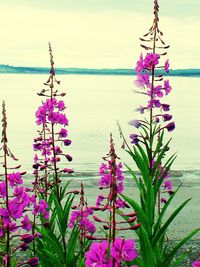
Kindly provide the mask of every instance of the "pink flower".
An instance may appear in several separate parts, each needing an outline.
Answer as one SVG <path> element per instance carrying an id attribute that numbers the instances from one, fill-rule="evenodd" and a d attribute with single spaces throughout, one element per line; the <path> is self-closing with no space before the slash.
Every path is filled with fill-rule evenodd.
<path id="1" fill-rule="evenodd" d="M 17 173 L 8 174 L 7 178 L 8 178 L 10 186 L 12 186 L 12 187 L 17 184 L 22 184 L 23 182 L 22 177 L 21 179 L 21 174 L 19 172 L 15 172 Z"/>
<path id="2" fill-rule="evenodd" d="M 126 240 L 122 238 L 116 238 L 113 245 L 112 243 L 111 246 L 111 256 L 116 259 L 117 262 L 126 261 L 131 261 L 135 259 L 137 255 L 136 250 L 135 252 L 135 247 L 134 240 L 130 239 Z"/>
<path id="3" fill-rule="evenodd" d="M 141 72 L 142 71 L 144 67 L 143 62 L 143 56 L 141 52 L 140 57 L 138 62 L 137 60 L 137 64 L 135 70 L 137 72 Z"/>
<path id="4" fill-rule="evenodd" d="M 144 88 L 145 86 L 149 87 L 150 85 L 149 74 L 147 73 L 143 73 L 145 74 L 138 74 L 137 76 L 137 80 L 134 82 L 137 87 Z"/>
<path id="5" fill-rule="evenodd" d="M 157 97 L 162 98 L 163 96 L 162 87 L 163 86 L 159 85 L 155 87 L 154 88 L 154 93 Z"/>
<path id="6" fill-rule="evenodd" d="M 172 189 L 172 182 L 170 181 L 165 181 L 163 185 L 163 186 L 166 190 L 171 191 Z"/>
<path id="7" fill-rule="evenodd" d="M 154 67 L 158 64 L 159 64 L 159 61 L 158 61 L 160 57 L 160 55 L 151 53 L 147 53 L 145 58 L 144 59 L 144 67 L 149 69 L 153 69 L 151 68 Z"/>
<path id="8" fill-rule="evenodd" d="M 0 182 L 0 197 L 5 198 L 6 196 L 6 183 L 4 182 Z"/>
<path id="9" fill-rule="evenodd" d="M 160 108 L 161 106 L 161 104 L 159 100 L 155 99 L 151 99 L 148 104 L 148 108 L 155 108 L 153 107 Z"/>
<path id="10" fill-rule="evenodd" d="M 62 138 L 63 138 L 67 137 L 68 133 L 66 129 L 62 128 L 61 129 L 59 133 L 59 137 Z"/>
<path id="11" fill-rule="evenodd" d="M 62 101 L 58 101 L 57 106 L 57 107 L 59 110 L 60 111 L 64 110 L 66 108 L 64 102 L 65 101 L 60 100 Z"/>
<path id="12" fill-rule="evenodd" d="M 27 261 L 27 265 L 28 264 L 31 266 L 37 266 L 39 264 L 39 260 L 38 257 L 33 257 L 35 258 L 31 258 Z"/>
<path id="13" fill-rule="evenodd" d="M 21 240 L 26 243 L 27 243 L 27 244 L 32 242 L 34 239 L 34 235 L 30 234 L 25 234 L 21 236 Z"/>
<path id="14" fill-rule="evenodd" d="M 45 110 L 43 106 L 40 106 L 36 112 L 35 114 L 37 121 L 36 119 L 36 123 L 37 125 L 44 124 L 46 121 L 46 108 Z"/>
<path id="15" fill-rule="evenodd" d="M 30 231 L 32 228 L 32 224 L 31 224 L 29 219 L 28 216 L 29 215 L 25 215 L 24 219 L 21 221 L 22 225 L 22 228 L 28 231 Z"/>
<path id="16" fill-rule="evenodd" d="M 194 261 L 192 265 L 192 267 L 200 267 L 200 261 Z"/>
<path id="17" fill-rule="evenodd" d="M 172 89 L 169 83 L 169 80 L 165 80 L 164 83 L 164 87 L 166 95 L 168 95 Z"/>
<path id="18" fill-rule="evenodd" d="M 167 73 L 169 73 L 169 68 L 170 66 L 168 58 L 165 62 L 164 69 L 166 72 Z"/>
<path id="19" fill-rule="evenodd" d="M 102 196 L 104 195 L 99 195 L 97 198 L 96 203 L 96 207 L 99 207 L 100 206 L 102 202 L 106 197 Z"/>
<path id="20" fill-rule="evenodd" d="M 85 263 L 87 267 L 95 267 L 93 266 L 100 267 L 111 267 L 112 265 L 111 260 L 107 259 L 107 255 L 108 243 L 107 241 L 103 241 L 100 243 L 95 242 L 90 246 L 90 250 L 86 253 L 86 259 Z"/>

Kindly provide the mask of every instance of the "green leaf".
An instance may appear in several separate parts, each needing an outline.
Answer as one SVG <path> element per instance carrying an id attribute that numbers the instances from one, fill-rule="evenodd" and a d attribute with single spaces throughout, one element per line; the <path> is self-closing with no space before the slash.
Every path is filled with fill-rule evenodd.
<path id="1" fill-rule="evenodd" d="M 55 254 L 50 252 L 50 251 L 46 249 L 42 249 L 40 255 L 40 260 L 41 258 L 44 263 L 48 262 L 47 263 L 49 264 L 50 262 L 51 266 L 59 267 L 63 267 L 63 264 Z"/>
<path id="2" fill-rule="evenodd" d="M 180 266 L 180 265 L 184 259 L 186 259 L 188 257 L 188 253 L 185 253 L 183 254 L 179 257 L 176 259 L 174 263 L 172 263 L 171 267 L 175 267 Z"/>
<path id="3" fill-rule="evenodd" d="M 143 149 L 140 145 L 135 146 L 137 147 L 140 152 L 141 156 L 142 156 L 143 160 L 145 163 L 148 169 L 149 163 L 149 161 L 147 156 Z"/>
<path id="4" fill-rule="evenodd" d="M 151 175 L 152 174 L 153 177 L 155 173 L 158 168 L 158 167 L 162 160 L 164 155 L 168 148 L 169 142 L 170 144 L 171 138 L 162 149 L 153 167 L 152 171 Z"/>
<path id="5" fill-rule="evenodd" d="M 155 259 L 154 252 L 152 248 L 151 243 L 149 239 L 148 234 L 143 226 L 142 225 L 138 231 L 140 233 L 138 234 L 140 242 L 140 251 L 142 259 L 143 265 L 145 267 L 151 267 L 156 266 L 155 263 Z"/>
<path id="6" fill-rule="evenodd" d="M 169 198 L 168 200 L 163 207 L 160 214 L 159 215 L 158 219 L 155 225 L 154 230 L 153 236 L 156 236 L 157 232 L 161 226 L 162 220 L 165 214 L 165 213 L 171 202 L 180 188 L 182 186 L 180 185 Z"/>
<path id="7" fill-rule="evenodd" d="M 165 223 L 160 229 L 157 233 L 153 239 L 153 246 L 157 245 L 156 244 L 159 240 L 164 233 L 165 235 L 165 231 L 166 231 L 168 227 L 175 218 L 184 207 L 191 199 L 192 198 L 188 199 L 181 204 L 171 215 Z"/>
<path id="8" fill-rule="evenodd" d="M 200 228 L 194 230 L 184 238 L 174 247 L 172 251 L 168 254 L 167 255 L 164 260 L 163 265 L 164 263 L 164 262 L 169 264 L 173 258 L 174 256 L 177 252 L 179 248 L 180 248 L 190 239 L 196 234 L 200 231 Z M 169 265 L 165 265 L 166 267 Z"/>
<path id="9" fill-rule="evenodd" d="M 142 209 L 137 203 L 137 202 L 127 196 L 123 195 L 122 196 L 134 210 L 134 211 L 138 212 L 137 218 L 138 218 L 139 223 L 140 223 L 144 226 L 147 231 L 148 231 L 149 235 L 151 234 L 151 229 L 149 223 L 149 219 L 145 213 Z"/>
<path id="10" fill-rule="evenodd" d="M 153 154 L 153 157 L 154 159 L 159 152 L 160 151 L 163 144 L 164 130 L 162 130 L 159 138 L 157 143 L 156 148 Z"/>

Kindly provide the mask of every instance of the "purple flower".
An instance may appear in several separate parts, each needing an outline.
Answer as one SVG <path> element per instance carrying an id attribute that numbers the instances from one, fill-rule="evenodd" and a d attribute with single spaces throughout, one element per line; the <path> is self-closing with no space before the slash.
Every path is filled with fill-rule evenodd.
<path id="1" fill-rule="evenodd" d="M 25 250 L 29 249 L 29 245 L 27 243 L 23 242 L 19 245 L 20 250 L 23 251 L 27 251 Z"/>
<path id="2" fill-rule="evenodd" d="M 175 128 L 175 124 L 176 123 L 172 122 L 165 126 L 165 127 L 168 131 L 169 132 L 174 130 Z"/>
<path id="3" fill-rule="evenodd" d="M 34 239 L 34 235 L 30 234 L 25 234 L 21 236 L 21 240 L 26 243 L 27 243 L 27 244 L 32 242 Z"/>
<path id="4" fill-rule="evenodd" d="M 141 122 L 138 120 L 133 120 L 129 122 L 129 125 L 133 126 L 137 128 L 139 128 L 141 126 Z"/>
<path id="5" fill-rule="evenodd" d="M 135 70 L 137 72 L 141 72 L 142 71 L 144 67 L 143 62 L 143 56 L 141 52 L 140 57 L 138 62 L 137 60 L 137 64 Z"/>
<path id="6" fill-rule="evenodd" d="M 163 86 L 159 85 L 155 87 L 154 88 L 154 95 L 156 95 L 158 97 L 162 98 L 163 96 L 162 87 Z"/>
<path id="7" fill-rule="evenodd" d="M 99 207 L 100 206 L 102 202 L 105 198 L 103 195 L 99 195 L 97 198 L 96 203 L 96 207 Z"/>
<path id="8" fill-rule="evenodd" d="M 7 178 L 8 178 L 10 186 L 12 186 L 12 187 L 17 184 L 22 184 L 23 182 L 22 177 L 21 179 L 21 174 L 19 172 L 15 172 L 17 173 L 8 174 Z"/>
<path id="9" fill-rule="evenodd" d="M 72 169 L 68 168 L 64 168 L 63 171 L 65 173 L 69 173 L 69 174 L 74 172 Z"/>
<path id="10" fill-rule="evenodd" d="M 172 189 L 172 182 L 170 181 L 165 181 L 163 185 L 164 188 L 169 191 L 172 191 L 173 187 Z"/>
<path id="11" fill-rule="evenodd" d="M 167 73 L 169 73 L 169 68 L 170 66 L 168 58 L 165 62 L 164 69 L 166 72 Z"/>
<path id="12" fill-rule="evenodd" d="M 0 197 L 5 198 L 6 196 L 6 183 L 4 182 L 0 182 Z"/>
<path id="13" fill-rule="evenodd" d="M 62 138 L 63 138 L 67 137 L 68 133 L 66 129 L 62 128 L 61 129 L 59 133 L 59 137 Z"/>
<path id="14" fill-rule="evenodd" d="M 146 108 L 146 107 L 141 106 L 136 109 L 134 110 L 141 113 L 142 114 L 143 114 Z"/>
<path id="15" fill-rule="evenodd" d="M 166 203 L 167 202 L 166 198 L 163 198 L 163 196 L 160 200 L 161 203 Z"/>
<path id="16" fill-rule="evenodd" d="M 76 210 L 72 212 L 70 219 L 69 228 L 73 228 L 76 221 L 77 222 L 78 222 L 79 229 L 84 230 L 84 232 L 94 233 L 96 230 L 96 228 L 93 222 L 89 220 L 89 218 L 88 217 L 93 214 L 93 210 L 89 208 L 86 207 L 84 210 Z"/>
<path id="17" fill-rule="evenodd" d="M 65 101 L 60 100 L 62 101 L 58 101 L 57 106 L 57 107 L 59 110 L 60 111 L 64 110 L 66 108 L 64 102 Z"/>
<path id="18" fill-rule="evenodd" d="M 172 89 L 169 83 L 169 80 L 165 80 L 164 83 L 164 87 L 166 95 L 168 95 Z"/>
<path id="19" fill-rule="evenodd" d="M 158 64 L 159 64 L 159 61 L 160 55 L 151 53 L 147 53 L 146 57 L 144 59 L 144 67 L 149 69 L 153 69 L 151 68 L 154 67 Z"/>
<path id="20" fill-rule="evenodd" d="M 29 219 L 27 214 L 26 216 L 25 214 L 24 218 L 21 223 L 22 223 L 22 228 L 28 231 L 30 231 L 32 228 L 32 224 L 31 224 Z"/>
<path id="21" fill-rule="evenodd" d="M 139 141 L 138 135 L 136 134 L 130 134 L 130 136 L 129 136 L 131 139 L 131 143 L 137 145 L 138 145 Z"/>
<path id="22" fill-rule="evenodd" d="M 200 261 L 195 261 L 192 263 L 192 267 L 200 267 Z"/>
<path id="23" fill-rule="evenodd" d="M 112 265 L 111 261 L 107 259 L 107 255 L 108 243 L 107 241 L 103 241 L 100 243 L 95 242 L 90 246 L 90 250 L 86 253 L 86 259 L 85 263 L 87 267 L 95 267 L 93 266 L 100 267 L 111 267 Z"/>
<path id="24" fill-rule="evenodd" d="M 30 258 L 27 262 L 27 264 L 29 264 L 31 266 L 37 266 L 39 264 L 39 260 L 38 257 L 32 257 L 34 258 Z"/>
<path id="25" fill-rule="evenodd" d="M 46 108 L 45 110 L 43 106 L 40 106 L 36 112 L 35 115 L 37 119 L 36 122 L 37 125 L 44 124 L 46 121 Z"/>
<path id="26" fill-rule="evenodd" d="M 166 113 L 166 111 L 170 111 L 170 105 L 166 104 L 162 104 L 162 108 L 164 112 L 165 111 Z"/>
<path id="27" fill-rule="evenodd" d="M 1 238 L 4 234 L 4 232 L 2 228 L 0 228 L 0 236 Z"/>
<path id="28" fill-rule="evenodd" d="M 69 146 L 72 142 L 72 141 L 68 139 L 64 139 L 66 140 L 63 140 L 65 146 Z"/>
<path id="29" fill-rule="evenodd" d="M 123 182 L 119 182 L 117 185 L 117 192 L 121 194 L 123 192 L 124 188 Z"/>
<path id="30" fill-rule="evenodd" d="M 127 207 L 128 204 L 124 201 L 120 200 L 122 199 L 118 199 L 116 200 L 116 204 L 119 208 L 123 208 Z"/>
<path id="31" fill-rule="evenodd" d="M 170 121 L 172 119 L 172 115 L 168 114 L 164 114 L 163 116 L 162 114 L 164 121 Z"/>
<path id="32" fill-rule="evenodd" d="M 113 245 L 112 243 L 111 246 L 111 256 L 116 259 L 117 262 L 126 261 L 131 261 L 135 259 L 137 255 L 136 250 L 135 252 L 135 247 L 134 240 L 130 239 L 126 240 L 122 238 L 116 238 Z"/>
<path id="33" fill-rule="evenodd" d="M 144 88 L 145 86 L 149 87 L 150 85 L 149 74 L 147 73 L 143 73 L 145 74 L 138 74 L 137 76 L 137 80 L 134 82 L 136 86 L 140 88 Z"/>
<path id="34" fill-rule="evenodd" d="M 155 108 L 153 107 L 160 108 L 161 106 L 161 104 L 159 100 L 155 99 L 151 99 L 148 103 L 148 108 Z"/>
<path id="35" fill-rule="evenodd" d="M 68 154 L 65 156 L 68 161 L 71 162 L 73 158 L 72 157 L 72 156 Z"/>

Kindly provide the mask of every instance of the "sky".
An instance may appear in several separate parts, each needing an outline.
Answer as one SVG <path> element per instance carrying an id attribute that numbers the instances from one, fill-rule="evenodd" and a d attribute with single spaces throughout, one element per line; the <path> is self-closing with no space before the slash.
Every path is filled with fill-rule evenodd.
<path id="1" fill-rule="evenodd" d="M 138 38 L 142 36 L 150 27 L 152 23 L 153 17 L 152 11 L 153 7 L 153 0 L 43 0 L 12 0 L 6 1 L 0 0 L 1 15 L 0 18 L 0 64 L 5 64 L 17 66 L 43 66 L 47 67 L 49 63 L 48 48 L 48 42 L 50 41 L 53 47 L 55 64 L 58 67 L 109 68 L 133 68 L 141 51 Z M 173 69 L 186 68 L 200 68 L 200 39 L 199 35 L 200 31 L 200 0 L 160 0 L 160 28 L 164 33 L 165 42 L 171 45 L 168 54 Z"/>

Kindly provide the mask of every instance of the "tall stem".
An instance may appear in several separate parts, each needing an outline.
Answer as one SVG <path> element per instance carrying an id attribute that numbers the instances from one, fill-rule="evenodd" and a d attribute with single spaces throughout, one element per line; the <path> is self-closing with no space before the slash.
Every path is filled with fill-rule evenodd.
<path id="1" fill-rule="evenodd" d="M 51 128 L 52 146 L 54 162 L 54 175 L 55 175 L 54 179 L 56 186 L 57 195 L 59 203 L 60 203 L 61 200 L 60 197 L 59 183 L 57 167 L 56 161 L 55 144 L 55 138 L 54 125 L 55 124 L 51 123 Z M 54 76 L 55 72 L 54 68 L 54 64 L 52 52 L 51 45 L 49 44 L 50 62 L 51 66 L 50 77 L 50 82 L 51 96 L 51 100 L 53 99 L 53 95 L 54 81 Z"/>
<path id="2" fill-rule="evenodd" d="M 2 113 L 3 117 L 3 121 L 2 119 L 3 125 L 2 137 L 4 156 L 4 171 L 6 187 L 6 208 L 8 211 L 9 213 L 9 198 L 8 181 L 8 177 L 7 179 L 8 174 L 7 169 L 8 171 L 7 162 L 7 152 L 8 154 L 7 145 L 7 134 L 6 130 L 7 126 L 7 120 L 6 115 L 5 102 L 3 101 L 2 107 L 3 109 Z M 6 234 L 6 257 L 7 255 L 6 267 L 9 267 L 10 265 L 10 254 L 9 256 L 10 248 L 10 231 L 9 226 L 7 223 Z"/>
<path id="3" fill-rule="evenodd" d="M 45 165 L 45 199 L 47 202 L 48 188 L 48 174 L 46 164 Z M 46 140 L 46 126 L 44 123 L 43 128 L 43 138 L 45 142 Z M 46 148 L 45 151 L 45 156 L 44 154 L 45 157 L 45 161 L 47 156 L 46 152 Z"/>
<path id="4" fill-rule="evenodd" d="M 111 192 L 112 210 L 112 233 L 111 237 L 112 239 L 112 243 L 114 244 L 116 236 L 116 205 L 117 189 L 116 172 L 116 155 L 114 146 L 113 142 L 112 135 L 110 135 L 110 147 L 111 165 Z M 115 267 L 115 262 L 116 262 L 115 258 L 113 258 L 112 263 L 112 267 Z"/>
<path id="5" fill-rule="evenodd" d="M 151 175 L 153 160 L 153 109 L 151 106 L 150 111 L 150 173 Z M 151 101 L 154 97 L 154 87 L 155 71 L 155 67 L 156 66 L 152 65 L 151 74 Z M 157 18 L 155 14 L 154 24 L 154 28 L 153 45 L 153 54 L 155 54 L 156 42 L 157 24 Z"/>

